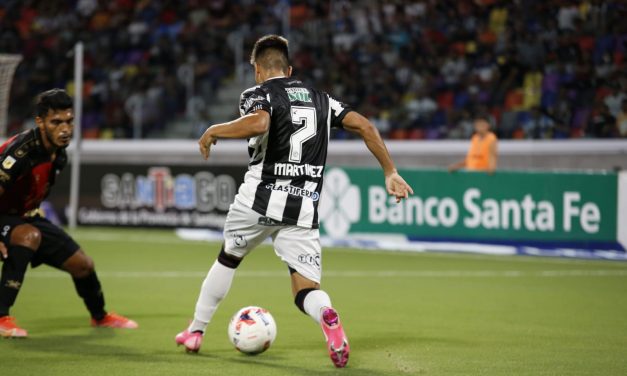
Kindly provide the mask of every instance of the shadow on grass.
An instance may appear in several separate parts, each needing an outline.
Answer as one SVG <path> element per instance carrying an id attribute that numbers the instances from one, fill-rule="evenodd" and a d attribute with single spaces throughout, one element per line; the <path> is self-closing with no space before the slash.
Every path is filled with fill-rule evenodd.
<path id="1" fill-rule="evenodd" d="M 278 348 L 258 356 L 247 356 L 227 347 L 212 348 L 209 344 L 200 354 L 190 355 L 175 347 L 173 341 L 171 346 L 162 346 L 154 343 L 155 338 L 146 335 L 140 331 L 125 331 L 102 328 L 89 328 L 84 316 L 66 317 L 35 320 L 31 322 L 31 339 L 5 342 L 9 347 L 21 352 L 26 360 L 37 353 L 53 355 L 45 362 L 62 363 L 77 355 L 97 359 L 105 364 L 110 361 L 169 364 L 177 363 L 196 364 L 213 361 L 224 364 L 249 367 L 271 373 L 308 376 L 321 375 L 364 375 L 381 376 L 393 374 L 411 373 L 412 368 L 399 366 L 395 350 L 404 349 L 404 358 L 413 346 L 436 345 L 468 346 L 473 344 L 454 338 L 437 338 L 414 336 L 393 332 L 382 335 L 352 337 L 353 358 L 346 369 L 338 370 L 332 366 L 323 348 L 323 342 L 305 339 L 300 344 L 290 343 L 299 351 L 294 352 L 289 348 Z M 319 359 L 319 367 L 301 366 L 302 361 L 295 361 L 294 356 L 301 356 Z M 359 357 L 369 359 L 368 364 L 376 364 L 376 368 L 390 368 L 390 370 L 371 370 L 359 365 Z M 154 315 L 140 315 L 134 318 L 154 318 Z M 116 336 L 120 338 L 120 345 L 115 343 Z M 177 315 L 164 315 L 171 317 Z"/>
<path id="2" fill-rule="evenodd" d="M 145 348 L 141 344 L 142 339 L 141 335 L 137 336 L 129 341 L 131 331 L 121 329 L 99 328 L 90 327 L 89 319 L 84 316 L 66 316 L 60 317 L 32 320 L 28 326 L 29 338 L 21 340 L 7 340 L 5 344 L 21 353 L 25 358 L 36 353 L 56 354 L 60 355 L 45 360 L 49 362 L 66 362 L 68 358 L 78 355 L 82 357 L 94 357 L 100 359 L 111 359 L 135 362 L 168 362 L 167 358 L 155 356 L 145 352 Z M 123 345 L 117 345 L 109 342 L 118 336 L 122 341 Z"/>
<path id="3" fill-rule="evenodd" d="M 446 337 L 422 336 L 418 335 L 414 336 L 409 336 L 405 333 L 391 332 L 383 335 L 367 336 L 349 336 L 352 344 L 361 348 L 367 348 L 371 350 L 376 349 L 389 347 L 398 348 L 406 348 L 409 346 L 434 345 L 442 345 L 462 347 L 473 346 L 477 344 L 473 341 L 469 341 L 454 337 Z"/>
<path id="4" fill-rule="evenodd" d="M 350 361 L 347 368 L 343 369 L 337 369 L 332 366 L 328 358 L 320 357 L 320 365 L 323 366 L 325 361 L 328 366 L 328 369 L 295 366 L 289 364 L 289 360 L 286 361 L 286 357 L 279 355 L 268 353 L 255 356 L 250 356 L 237 353 L 230 355 L 220 355 L 214 352 L 209 354 L 199 353 L 198 358 L 203 358 L 214 359 L 224 363 L 232 363 L 235 365 L 247 365 L 253 367 L 257 367 L 272 371 L 281 372 L 280 374 L 300 375 L 305 376 L 330 375 L 352 375 L 385 376 L 391 373 L 378 371 L 357 367 L 352 367 Z M 314 357 L 318 357 L 318 354 L 313 354 Z"/>
<path id="5" fill-rule="evenodd" d="M 288 351 L 278 352 L 270 352 L 255 356 L 249 356 L 238 353 L 232 349 L 220 349 L 210 350 L 196 354 L 186 354 L 180 349 L 175 348 L 159 350 L 150 349 L 145 353 L 140 346 L 135 350 L 130 346 L 120 346 L 98 343 L 99 339 L 117 337 L 114 330 L 93 329 L 83 335 L 53 335 L 37 336 L 23 340 L 8 340 L 3 343 L 25 355 L 24 361 L 29 361 L 30 356 L 36 353 L 43 353 L 55 355 L 44 360 L 49 367 L 53 367 L 57 364 L 64 364 L 70 359 L 74 360 L 77 355 L 84 359 L 89 358 L 96 359 L 100 367 L 107 367 L 107 363 L 111 362 L 112 367 L 121 362 L 163 364 L 169 367 L 178 362 L 186 365 L 204 363 L 210 364 L 215 362 L 224 365 L 231 364 L 235 367 L 248 367 L 271 373 L 308 376 L 327 375 L 361 375 L 384 376 L 390 373 L 370 370 L 349 364 L 348 368 L 341 370 L 335 369 L 331 364 L 329 359 L 321 352 L 310 355 L 319 359 L 320 367 L 303 366 L 293 365 L 293 361 L 290 356 L 286 356 Z"/>
<path id="6" fill-rule="evenodd" d="M 191 355 L 187 354 L 182 355 L 217 361 L 225 364 L 244 365 L 282 374 L 309 376 L 320 375 L 369 375 L 374 376 L 416 374 L 425 372 L 414 363 L 419 360 L 404 352 L 400 355 L 394 349 L 406 349 L 412 346 L 419 345 L 439 344 L 459 346 L 473 346 L 471 342 L 448 338 L 418 337 L 412 337 L 391 332 L 388 336 L 362 337 L 352 337 L 353 358 L 346 369 L 337 369 L 332 366 L 325 352 L 321 347 L 322 343 L 315 341 L 306 340 L 298 347 L 299 355 L 319 359 L 320 368 L 295 366 L 289 355 L 291 349 L 284 349 L 255 356 L 250 356 L 239 353 L 232 349 L 215 349 Z M 369 358 L 376 354 L 377 368 L 390 368 L 386 370 L 375 370 L 359 366 L 359 358 Z M 307 355 L 302 355 L 303 350 L 307 350 Z M 309 349 L 316 349 L 310 352 Z"/>
<path id="7" fill-rule="evenodd" d="M 117 336 L 113 329 L 93 329 L 84 334 L 72 335 L 36 336 L 23 340 L 13 340 L 9 341 L 9 346 L 21 352 L 33 354 L 35 352 L 61 355 L 50 358 L 46 358 L 46 362 L 67 362 L 68 357 L 74 357 L 78 355 L 81 357 L 92 357 L 102 360 L 110 359 L 114 361 L 147 362 L 167 362 L 171 361 L 167 358 L 141 352 L 141 347 L 135 350 L 128 346 L 119 346 L 112 344 L 105 344 L 97 342 L 105 338 L 111 338 Z"/>

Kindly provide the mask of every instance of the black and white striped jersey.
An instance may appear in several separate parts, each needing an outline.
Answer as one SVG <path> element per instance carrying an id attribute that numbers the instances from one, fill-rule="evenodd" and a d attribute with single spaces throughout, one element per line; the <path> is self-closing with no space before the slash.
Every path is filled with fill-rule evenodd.
<path id="1" fill-rule="evenodd" d="M 350 111 L 347 106 L 326 93 L 315 89 L 294 78 L 282 77 L 268 80 L 262 84 L 246 90 L 242 93 L 240 101 L 240 112 L 242 116 L 259 110 L 267 111 L 271 117 L 270 126 L 266 133 L 250 139 L 248 147 L 250 156 L 249 169 L 239 190 L 237 200 L 264 216 L 283 223 L 309 228 L 318 228 L 318 217 L 317 210 L 323 183 L 323 176 L 331 127 L 341 128 L 344 116 Z"/>

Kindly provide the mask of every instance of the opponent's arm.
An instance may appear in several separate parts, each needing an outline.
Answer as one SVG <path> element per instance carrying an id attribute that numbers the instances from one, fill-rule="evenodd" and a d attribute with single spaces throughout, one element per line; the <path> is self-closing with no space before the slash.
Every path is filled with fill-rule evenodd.
<path id="1" fill-rule="evenodd" d="M 211 146 L 216 144 L 217 140 L 222 138 L 237 139 L 244 139 L 257 136 L 267 132 L 270 122 L 270 114 L 264 110 L 259 110 L 226 123 L 216 124 L 209 127 L 204 133 L 198 142 L 199 143 L 200 151 L 204 159 L 207 160 L 209 156 Z"/>
<path id="2" fill-rule="evenodd" d="M 376 158 L 379 162 L 384 172 L 385 176 L 386 187 L 389 194 L 395 196 L 398 204 L 403 198 L 407 198 L 409 194 L 413 194 L 413 190 L 398 173 L 386 147 L 378 131 L 370 121 L 360 114 L 354 111 L 349 111 L 341 122 L 345 129 L 357 134 L 362 138 L 370 151 Z"/>

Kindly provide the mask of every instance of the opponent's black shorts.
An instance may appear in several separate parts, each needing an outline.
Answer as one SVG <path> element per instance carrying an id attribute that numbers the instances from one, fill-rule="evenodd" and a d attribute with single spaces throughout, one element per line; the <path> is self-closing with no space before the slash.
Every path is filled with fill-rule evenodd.
<path id="1" fill-rule="evenodd" d="M 29 224 L 37 228 L 41 234 L 41 244 L 31 261 L 31 266 L 36 267 L 42 264 L 46 264 L 60 269 L 64 262 L 76 252 L 80 247 L 65 231 L 44 218 L 39 216 L 24 218 L 19 216 L 7 215 L 0 215 L 0 241 L 4 242 L 8 247 L 10 243 L 10 238 L 12 230 L 17 226 L 23 224 Z"/>

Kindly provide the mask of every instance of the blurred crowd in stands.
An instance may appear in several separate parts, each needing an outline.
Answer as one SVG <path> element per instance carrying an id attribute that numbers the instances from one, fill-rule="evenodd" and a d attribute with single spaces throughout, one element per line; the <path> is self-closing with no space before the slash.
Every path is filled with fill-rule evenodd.
<path id="1" fill-rule="evenodd" d="M 133 105 L 142 104 L 144 136 L 157 135 L 177 120 L 194 115 L 189 102 L 195 98 L 206 104 L 212 102 L 223 86 L 232 84 L 238 65 L 245 64 L 251 47 L 257 37 L 269 33 L 285 34 L 290 40 L 294 74 L 311 84 L 324 88 L 369 117 L 385 137 L 396 139 L 468 138 L 472 132 L 472 117 L 478 114 L 489 115 L 500 138 L 528 139 L 601 138 L 627 137 L 627 2 L 616 0 L 417 0 L 413 1 L 215 0 L 75 0 L 71 1 L 35 0 L 0 0 L 0 53 L 21 53 L 24 57 L 16 73 L 11 93 L 10 127 L 14 131 L 23 128 L 31 115 L 33 95 L 52 87 L 63 87 L 73 92 L 73 62 L 71 51 L 77 39 L 86 43 L 83 127 L 86 138 L 123 138 L 132 136 Z M 245 55 L 236 63 L 237 50 L 242 44 Z M 238 98 L 232 98 L 234 115 Z M 335 137 L 351 137 L 340 131 Z M 207 111 L 196 114 L 202 120 Z"/>

